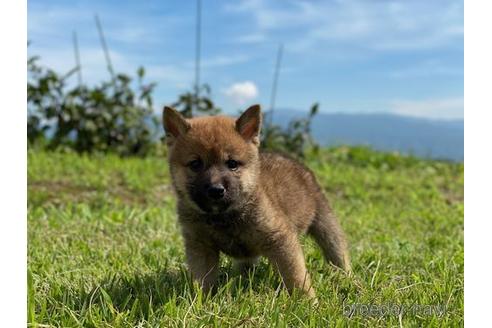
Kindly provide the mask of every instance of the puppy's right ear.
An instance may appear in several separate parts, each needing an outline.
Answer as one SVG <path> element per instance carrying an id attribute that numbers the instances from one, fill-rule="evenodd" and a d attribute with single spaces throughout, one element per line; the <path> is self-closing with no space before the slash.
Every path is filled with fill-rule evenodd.
<path id="1" fill-rule="evenodd" d="M 180 113 L 171 107 L 165 106 L 163 110 L 163 123 L 164 129 L 166 133 L 166 137 L 168 144 L 171 143 L 178 137 L 185 134 L 190 128 L 190 124 L 186 120 Z"/>

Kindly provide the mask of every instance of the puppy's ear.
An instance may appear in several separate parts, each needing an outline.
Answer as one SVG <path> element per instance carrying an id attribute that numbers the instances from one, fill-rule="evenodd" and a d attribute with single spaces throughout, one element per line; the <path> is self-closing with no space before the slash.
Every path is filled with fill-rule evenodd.
<path id="1" fill-rule="evenodd" d="M 168 144 L 173 142 L 176 138 L 186 133 L 190 129 L 190 125 L 182 115 L 177 111 L 171 107 L 165 106 L 163 110 L 163 124 L 166 134 L 166 139 L 168 140 Z"/>
<path id="2" fill-rule="evenodd" d="M 253 105 L 246 110 L 236 121 L 236 129 L 238 132 L 245 140 L 250 141 L 257 145 L 260 143 L 259 136 L 261 128 L 262 118 L 261 110 L 260 105 Z"/>

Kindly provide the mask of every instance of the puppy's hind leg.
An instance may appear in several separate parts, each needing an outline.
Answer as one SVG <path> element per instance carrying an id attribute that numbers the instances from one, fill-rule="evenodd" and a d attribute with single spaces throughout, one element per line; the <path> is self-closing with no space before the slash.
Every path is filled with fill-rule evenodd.
<path id="1" fill-rule="evenodd" d="M 326 201 L 323 200 L 316 216 L 308 230 L 308 234 L 312 236 L 321 248 L 325 258 L 328 261 L 339 267 L 348 273 L 350 273 L 351 269 L 350 259 L 347 244 L 344 233 L 336 217 L 328 205 Z"/>

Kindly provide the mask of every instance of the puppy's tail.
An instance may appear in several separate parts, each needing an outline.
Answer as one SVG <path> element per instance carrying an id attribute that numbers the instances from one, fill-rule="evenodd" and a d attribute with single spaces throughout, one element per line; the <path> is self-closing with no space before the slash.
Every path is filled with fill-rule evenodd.
<path id="1" fill-rule="evenodd" d="M 332 263 L 346 272 L 350 274 L 351 268 L 350 259 L 346 239 L 343 231 L 336 217 L 325 200 L 323 200 L 314 220 L 308 230 L 308 234 L 310 234 L 321 248 L 326 260 Z"/>

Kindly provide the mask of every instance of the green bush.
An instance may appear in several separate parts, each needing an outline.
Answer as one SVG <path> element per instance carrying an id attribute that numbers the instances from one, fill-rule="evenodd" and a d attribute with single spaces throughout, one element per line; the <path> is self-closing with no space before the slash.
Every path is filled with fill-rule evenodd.
<path id="1" fill-rule="evenodd" d="M 70 148 L 80 152 L 106 152 L 111 151 L 123 156 L 134 155 L 146 155 L 154 149 L 157 136 L 159 123 L 152 110 L 152 92 L 156 84 L 142 84 L 145 72 L 143 68 L 138 69 L 137 88 L 132 87 L 132 78 L 124 74 L 117 74 L 114 79 L 93 87 L 82 85 L 70 88 L 67 85 L 67 80 L 77 69 L 72 70 L 62 77 L 52 70 L 43 68 L 37 65 L 38 57 L 31 57 L 28 62 L 28 78 L 27 90 L 28 112 L 28 140 L 31 145 L 43 139 L 48 149 Z M 45 136 L 50 133 L 49 139 Z"/>

